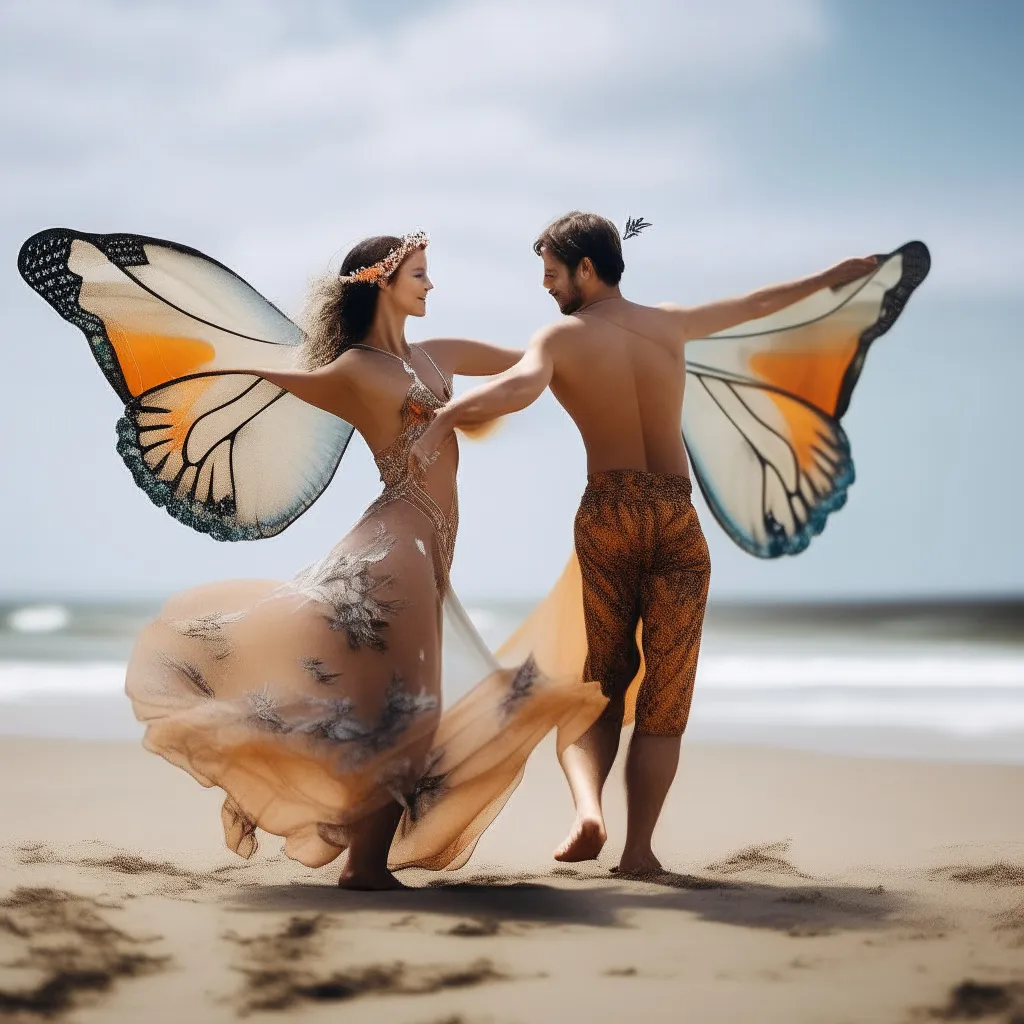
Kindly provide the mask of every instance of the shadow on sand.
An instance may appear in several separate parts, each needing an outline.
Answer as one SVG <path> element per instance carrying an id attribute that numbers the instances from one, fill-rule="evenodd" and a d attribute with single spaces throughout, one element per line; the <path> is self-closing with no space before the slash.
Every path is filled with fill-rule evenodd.
<path id="1" fill-rule="evenodd" d="M 546 883 L 535 876 L 478 876 L 465 881 L 434 880 L 423 887 L 393 892 L 371 893 L 343 891 L 329 887 L 297 884 L 246 887 L 231 902 L 239 910 L 335 913 L 355 912 L 424 913 L 512 924 L 632 928 L 634 912 L 655 910 L 680 912 L 706 921 L 780 931 L 795 935 L 820 935 L 842 930 L 872 930 L 905 923 L 909 900 L 878 887 L 748 882 L 665 872 L 643 882 L 580 875 L 578 888 Z M 558 875 L 572 885 L 570 872 L 563 870 Z"/>

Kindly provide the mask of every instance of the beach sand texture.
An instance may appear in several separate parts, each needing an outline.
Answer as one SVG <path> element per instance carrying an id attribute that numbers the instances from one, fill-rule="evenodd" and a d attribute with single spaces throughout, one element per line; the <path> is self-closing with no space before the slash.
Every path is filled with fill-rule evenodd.
<path id="1" fill-rule="evenodd" d="M 523 784 L 464 869 L 455 873 L 404 872 L 409 893 L 359 894 L 335 889 L 336 866 L 313 872 L 282 857 L 272 836 L 249 863 L 220 846 L 219 796 L 131 743 L 11 738 L 0 741 L 0 789 L 4 820 L 0 896 L 0 1019 L 36 1022 L 207 1022 L 276 1018 L 418 1024 L 643 1021 L 886 1022 L 945 1020 L 1024 1021 L 1024 767 L 861 759 L 690 743 L 655 841 L 670 871 L 653 883 L 619 879 L 610 873 L 624 831 L 621 774 L 613 774 L 607 799 L 612 838 L 600 864 L 559 867 L 549 854 L 570 823 L 571 804 L 549 744 L 534 756 Z"/>

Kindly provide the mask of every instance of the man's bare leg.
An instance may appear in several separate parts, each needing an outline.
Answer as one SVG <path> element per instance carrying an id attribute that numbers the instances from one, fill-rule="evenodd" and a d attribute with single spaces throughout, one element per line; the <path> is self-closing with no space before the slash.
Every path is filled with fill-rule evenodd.
<path id="1" fill-rule="evenodd" d="M 572 830 L 567 838 L 554 852 L 555 859 L 564 862 L 574 862 L 596 859 L 607 838 L 601 800 L 603 787 L 612 768 L 618 748 L 624 712 L 623 698 L 612 699 L 600 718 L 577 742 L 566 749 L 561 756 L 560 761 L 571 790 L 576 810 L 576 819 Z"/>
<path id="2" fill-rule="evenodd" d="M 378 890 L 407 888 L 387 869 L 387 859 L 391 843 L 402 815 L 402 807 L 396 803 L 390 803 L 360 822 L 351 839 L 346 862 L 338 882 L 339 887 L 357 890 Z"/>
<path id="3" fill-rule="evenodd" d="M 619 864 L 619 872 L 639 875 L 657 873 L 663 868 L 652 850 L 652 836 L 666 797 L 678 767 L 681 737 L 673 736 L 641 735 L 634 732 L 630 745 L 626 767 L 627 813 L 627 833 L 625 845 Z"/>

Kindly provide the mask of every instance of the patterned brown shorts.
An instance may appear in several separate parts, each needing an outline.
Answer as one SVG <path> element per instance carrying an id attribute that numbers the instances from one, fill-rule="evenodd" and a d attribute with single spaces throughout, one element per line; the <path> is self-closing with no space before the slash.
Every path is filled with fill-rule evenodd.
<path id="1" fill-rule="evenodd" d="M 590 475 L 575 521 L 575 545 L 582 574 L 584 612 L 588 646 L 585 678 L 599 681 L 609 700 L 621 699 L 641 666 L 636 630 L 640 621 L 645 674 L 637 696 L 635 730 L 646 735 L 679 736 L 685 730 L 691 702 L 710 575 L 710 560 L 707 545 L 691 499 L 691 483 L 686 477 L 629 470 L 615 470 Z"/>

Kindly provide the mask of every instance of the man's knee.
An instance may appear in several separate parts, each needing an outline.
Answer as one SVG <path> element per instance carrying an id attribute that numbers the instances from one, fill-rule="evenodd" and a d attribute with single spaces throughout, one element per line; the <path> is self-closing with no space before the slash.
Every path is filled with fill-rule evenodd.
<path id="1" fill-rule="evenodd" d="M 654 737 L 681 739 L 686 729 L 690 713 L 693 693 L 693 680 L 689 679 L 683 687 L 659 685 L 657 679 L 649 677 L 639 692 L 636 709 L 634 735 Z"/>

